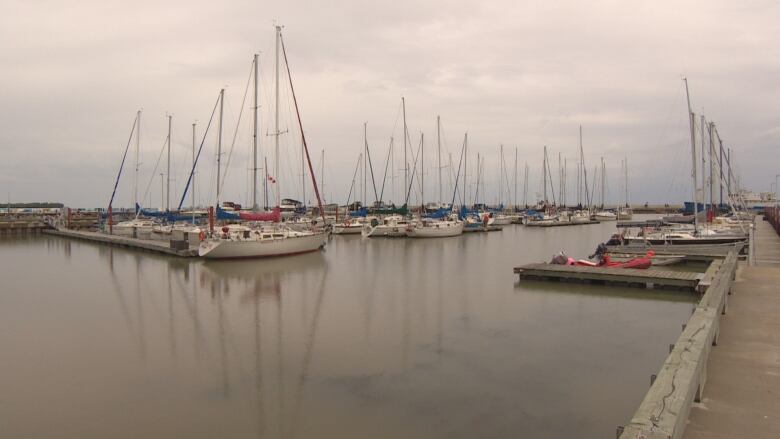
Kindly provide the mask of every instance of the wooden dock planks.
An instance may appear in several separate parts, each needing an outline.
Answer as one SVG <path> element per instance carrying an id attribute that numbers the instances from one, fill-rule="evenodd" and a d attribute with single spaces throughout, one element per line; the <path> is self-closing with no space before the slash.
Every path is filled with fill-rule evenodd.
<path id="1" fill-rule="evenodd" d="M 542 263 L 536 263 L 514 268 L 514 273 L 519 274 L 521 279 L 546 279 L 566 281 L 617 283 L 629 285 L 639 285 L 647 287 L 681 287 L 693 291 L 702 277 L 700 273 L 667 270 L 645 269 L 610 268 L 562 265 Z"/>

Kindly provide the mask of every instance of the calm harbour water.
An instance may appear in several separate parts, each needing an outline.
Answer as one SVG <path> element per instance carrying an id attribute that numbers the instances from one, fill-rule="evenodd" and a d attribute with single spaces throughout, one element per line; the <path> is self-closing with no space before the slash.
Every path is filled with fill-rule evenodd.
<path id="1" fill-rule="evenodd" d="M 221 262 L 186 260 L 46 236 L 0 239 L 0 437 L 17 438 L 498 438 L 521 437 L 570 438 L 614 438 L 615 427 L 629 420 L 692 310 L 691 298 L 683 293 L 518 281 L 511 268 L 524 263 L 547 260 L 561 249 L 576 257 L 585 257 L 615 229 L 613 224 L 541 229 L 508 226 L 500 232 L 434 240 L 367 240 L 357 236 L 333 236 L 324 252 L 278 259 Z"/>

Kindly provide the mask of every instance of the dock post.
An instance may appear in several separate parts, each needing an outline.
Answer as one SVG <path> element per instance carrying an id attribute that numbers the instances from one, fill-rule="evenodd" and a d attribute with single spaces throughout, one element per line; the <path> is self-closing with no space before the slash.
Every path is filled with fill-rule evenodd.
<path id="1" fill-rule="evenodd" d="M 214 210 L 213 206 L 210 206 L 208 212 L 209 230 L 211 235 L 213 235 L 214 231 L 214 224 L 215 220 L 214 215 Z"/>

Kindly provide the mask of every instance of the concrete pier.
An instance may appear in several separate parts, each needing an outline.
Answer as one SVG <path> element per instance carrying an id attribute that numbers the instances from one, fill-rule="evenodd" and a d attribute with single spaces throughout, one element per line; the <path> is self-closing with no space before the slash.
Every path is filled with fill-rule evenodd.
<path id="1" fill-rule="evenodd" d="M 718 346 L 712 350 L 707 364 L 708 386 L 700 403 L 695 404 L 691 410 L 684 437 L 689 439 L 710 438 L 780 438 L 780 238 L 767 222 L 757 219 L 755 233 L 755 266 L 747 266 L 740 269 L 729 300 L 728 314 L 722 317 Z"/>
<path id="2" fill-rule="evenodd" d="M 191 247 L 184 249 L 177 249 L 171 248 L 169 242 L 144 239 L 104 234 L 105 233 L 72 230 L 64 229 L 45 229 L 42 233 L 76 239 L 107 244 L 122 247 L 131 248 L 182 257 L 194 257 L 198 256 L 198 251 L 197 247 Z"/>

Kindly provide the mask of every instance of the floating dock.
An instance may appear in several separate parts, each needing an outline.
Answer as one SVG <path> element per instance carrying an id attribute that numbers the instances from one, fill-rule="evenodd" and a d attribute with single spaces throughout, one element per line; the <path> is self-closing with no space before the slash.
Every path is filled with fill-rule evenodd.
<path id="1" fill-rule="evenodd" d="M 44 229 L 42 232 L 46 234 L 83 240 L 102 243 L 121 247 L 132 248 L 181 257 L 198 257 L 198 249 L 192 247 L 185 249 L 178 249 L 172 248 L 169 241 L 148 240 L 122 236 L 104 234 L 104 233 L 64 229 Z"/>
<path id="2" fill-rule="evenodd" d="M 575 222 L 565 221 L 553 221 L 549 222 L 543 221 L 533 221 L 526 223 L 526 226 L 533 227 L 552 227 L 573 226 L 595 224 L 599 224 L 601 221 L 593 220 L 586 221 Z"/>
<path id="3" fill-rule="evenodd" d="M 697 245 L 693 244 L 659 245 L 648 246 L 642 245 L 607 245 L 608 253 L 614 257 L 635 257 L 639 255 L 644 255 L 648 251 L 652 250 L 656 255 L 673 256 L 684 256 L 686 260 L 709 261 L 716 259 L 724 259 L 730 252 L 735 250 L 742 260 L 746 257 L 743 253 L 746 253 L 747 247 L 745 243 L 738 243 L 734 244 L 703 244 Z"/>
<path id="4" fill-rule="evenodd" d="M 550 280 L 568 282 L 602 283 L 611 285 L 634 286 L 649 288 L 676 288 L 691 291 L 695 291 L 700 280 L 704 278 L 703 273 L 649 269 L 611 268 L 537 263 L 514 268 L 514 273 L 518 274 L 520 279 L 533 280 Z"/>

